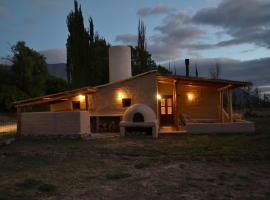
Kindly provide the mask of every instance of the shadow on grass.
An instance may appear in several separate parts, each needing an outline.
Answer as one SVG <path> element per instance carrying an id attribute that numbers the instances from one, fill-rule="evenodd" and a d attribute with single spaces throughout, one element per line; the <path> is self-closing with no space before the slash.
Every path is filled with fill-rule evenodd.
<path id="1" fill-rule="evenodd" d="M 29 178 L 27 179 L 26 179 L 22 182 L 16 184 L 16 187 L 22 189 L 36 189 L 41 192 L 48 193 L 52 193 L 56 192 L 57 187 L 55 185 L 43 182 L 42 180 L 38 180 L 33 178 Z"/>
<path id="2" fill-rule="evenodd" d="M 113 172 L 115 173 L 110 173 L 106 174 L 106 179 L 109 180 L 118 180 L 126 178 L 131 177 L 131 174 L 123 172 Z"/>

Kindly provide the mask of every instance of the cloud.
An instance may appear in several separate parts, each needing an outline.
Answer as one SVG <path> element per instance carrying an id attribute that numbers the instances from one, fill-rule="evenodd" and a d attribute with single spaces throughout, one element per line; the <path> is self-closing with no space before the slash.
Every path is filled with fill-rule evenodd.
<path id="1" fill-rule="evenodd" d="M 168 60 L 174 60 L 185 54 L 200 56 L 201 51 L 206 50 L 210 50 L 244 44 L 254 44 L 254 48 L 260 46 L 270 48 L 270 1 L 262 0 L 208 0 L 208 5 L 213 6 L 201 9 L 193 13 L 183 11 L 171 10 L 168 6 L 162 5 L 150 8 L 150 7 L 139 9 L 137 13 L 141 16 L 146 16 L 158 14 L 163 14 L 165 15 L 161 24 L 154 28 L 154 33 L 148 38 L 148 49 L 156 61 L 161 62 Z M 135 44 L 135 35 L 126 34 L 124 35 L 117 36 L 116 41 L 122 41 L 129 44 Z M 211 33 L 211 29 L 209 29 L 208 25 L 215 27 L 216 33 Z M 239 54 L 248 52 L 242 51 Z M 217 40 L 219 42 L 212 42 Z"/>
<path id="2" fill-rule="evenodd" d="M 200 10 L 192 17 L 191 22 L 202 25 L 209 25 L 223 28 L 227 34 L 231 36 L 233 39 L 221 42 L 215 45 L 216 47 L 220 47 L 240 44 L 245 43 L 251 43 L 269 48 L 270 48 L 270 1 L 262 0 L 223 0 L 217 7 L 213 7 L 205 8 Z"/>
<path id="3" fill-rule="evenodd" d="M 167 14 L 172 12 L 176 10 L 175 9 L 167 6 L 168 5 L 156 5 L 156 6 L 152 8 L 150 7 L 145 7 L 138 10 L 137 13 L 138 16 L 143 17 L 154 15 L 158 15 Z"/>
<path id="4" fill-rule="evenodd" d="M 33 5 L 42 9 L 45 9 L 43 8 L 50 10 L 60 10 L 64 8 L 65 3 L 67 3 L 67 0 L 63 1 L 47 0 L 31 0 L 32 5 Z M 68 0 L 70 1 L 72 0 Z"/>
<path id="5" fill-rule="evenodd" d="M 0 4 L 0 17 L 6 16 L 9 12 L 8 8 L 5 6 Z"/>
<path id="6" fill-rule="evenodd" d="M 136 45 L 137 41 L 137 35 L 133 34 L 123 34 L 121 35 L 117 35 L 115 39 L 115 41 L 124 43 L 125 44 L 132 45 Z"/>
<path id="7" fill-rule="evenodd" d="M 66 49 L 46 49 L 48 50 L 39 51 L 40 53 L 46 57 L 46 62 L 49 64 L 62 63 L 66 63 Z"/>
<path id="8" fill-rule="evenodd" d="M 205 34 L 204 31 L 196 27 L 186 23 L 190 19 L 190 15 L 185 12 L 180 12 L 168 15 L 163 21 L 163 24 L 155 27 L 157 33 L 150 38 L 149 49 L 153 56 L 156 60 L 160 61 L 179 58 L 182 52 L 183 46 L 187 46 L 189 44 L 195 39 Z"/>

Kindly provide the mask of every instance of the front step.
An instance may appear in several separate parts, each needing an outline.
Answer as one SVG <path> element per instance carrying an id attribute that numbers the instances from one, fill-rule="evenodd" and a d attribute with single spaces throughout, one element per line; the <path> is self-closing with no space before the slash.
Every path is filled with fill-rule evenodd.
<path id="1" fill-rule="evenodd" d="M 163 126 L 159 128 L 159 134 L 168 134 L 172 133 L 173 134 L 177 134 L 186 133 L 186 129 L 185 131 L 184 127 L 181 127 L 177 128 L 173 126 Z"/>

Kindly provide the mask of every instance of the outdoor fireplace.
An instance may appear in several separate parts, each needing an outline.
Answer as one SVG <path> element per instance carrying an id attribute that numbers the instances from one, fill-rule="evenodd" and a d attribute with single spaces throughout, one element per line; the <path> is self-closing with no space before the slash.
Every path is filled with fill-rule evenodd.
<path id="1" fill-rule="evenodd" d="M 120 123 L 120 130 L 121 136 L 125 136 L 127 132 L 131 130 L 135 130 L 139 132 L 150 132 L 154 138 L 158 138 L 158 125 L 155 112 L 148 106 L 144 104 L 134 104 L 126 110 L 124 114 L 123 119 Z"/>
<path id="2" fill-rule="evenodd" d="M 133 122 L 144 122 L 144 116 L 139 112 L 138 112 L 134 114 L 133 117 Z"/>

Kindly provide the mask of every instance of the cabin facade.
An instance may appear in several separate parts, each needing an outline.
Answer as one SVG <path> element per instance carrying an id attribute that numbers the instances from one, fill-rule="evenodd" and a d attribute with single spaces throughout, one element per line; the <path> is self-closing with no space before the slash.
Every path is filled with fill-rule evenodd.
<path id="1" fill-rule="evenodd" d="M 83 134 L 114 132 L 119 132 L 123 135 L 141 132 L 150 133 L 156 139 L 159 133 L 178 133 L 185 132 L 193 134 L 208 133 L 219 133 L 254 132 L 254 124 L 246 121 L 239 115 L 233 112 L 232 100 L 232 89 L 240 87 L 245 87 L 250 85 L 250 83 L 237 81 L 181 76 L 162 75 L 155 70 L 151 71 L 131 77 L 131 70 L 124 71 L 127 67 L 131 69 L 130 62 L 130 56 L 127 47 L 117 46 L 110 53 L 110 83 L 95 87 L 86 87 L 78 89 L 31 99 L 16 102 L 18 118 L 18 133 L 25 135 L 40 135 Z M 47 112 L 21 112 L 26 107 L 40 105 L 47 105 Z M 122 73 L 115 73 L 118 69 Z M 115 61 L 111 56 L 114 55 Z"/>

